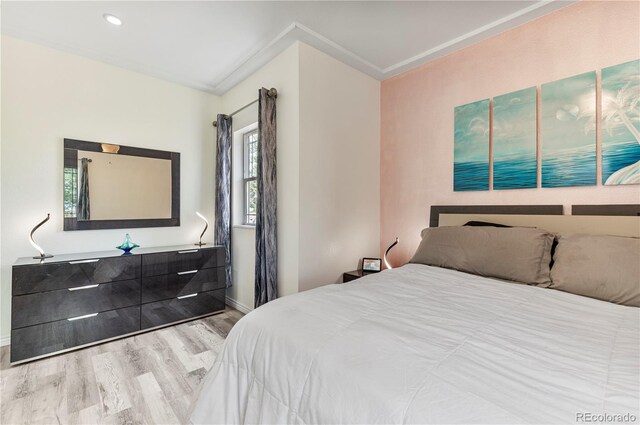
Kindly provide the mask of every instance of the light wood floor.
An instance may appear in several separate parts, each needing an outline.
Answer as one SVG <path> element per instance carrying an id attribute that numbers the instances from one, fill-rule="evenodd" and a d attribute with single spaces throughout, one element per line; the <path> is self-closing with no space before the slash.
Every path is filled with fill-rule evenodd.
<path id="1" fill-rule="evenodd" d="M 197 396 L 200 384 L 215 359 L 228 332 L 243 315 L 239 311 L 228 309 L 221 314 L 96 346 L 21 365 L 9 367 L 9 346 L 0 349 L 0 424 L 183 424 L 187 421 L 190 406 Z"/>

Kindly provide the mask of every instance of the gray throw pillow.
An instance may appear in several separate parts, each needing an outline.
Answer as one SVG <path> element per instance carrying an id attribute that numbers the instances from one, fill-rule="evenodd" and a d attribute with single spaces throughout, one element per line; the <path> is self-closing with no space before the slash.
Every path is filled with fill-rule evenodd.
<path id="1" fill-rule="evenodd" d="M 554 256 L 554 265 L 551 271 L 552 282 L 550 287 L 563 291 L 624 305 L 640 307 L 640 238 L 576 234 L 558 236 L 558 243 Z"/>
<path id="2" fill-rule="evenodd" d="M 554 234 L 536 228 L 514 227 L 510 228 L 488 227 L 453 226 L 449 227 L 426 228 L 422 232 L 422 242 L 410 262 L 453 269 L 475 274 L 542 286 L 548 286 L 550 282 L 551 249 L 554 239 Z"/>

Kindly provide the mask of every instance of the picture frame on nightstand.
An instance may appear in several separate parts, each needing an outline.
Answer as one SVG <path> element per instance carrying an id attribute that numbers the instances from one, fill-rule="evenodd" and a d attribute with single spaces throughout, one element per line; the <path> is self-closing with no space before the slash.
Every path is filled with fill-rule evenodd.
<path id="1" fill-rule="evenodd" d="M 382 260 L 379 258 L 363 258 L 362 263 L 362 270 L 366 272 L 380 272 L 381 270 Z"/>

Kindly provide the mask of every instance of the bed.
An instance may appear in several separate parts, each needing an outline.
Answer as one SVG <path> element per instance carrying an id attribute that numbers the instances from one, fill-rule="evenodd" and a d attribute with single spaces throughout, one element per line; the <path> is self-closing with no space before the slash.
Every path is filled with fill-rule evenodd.
<path id="1" fill-rule="evenodd" d="M 524 285 L 423 264 L 411 264 L 365 277 L 345 285 L 329 285 L 273 301 L 245 316 L 233 329 L 206 380 L 191 415 L 190 424 L 221 423 L 293 423 L 297 424 L 380 423 L 577 423 L 602 414 L 637 422 L 640 415 L 640 309 L 540 287 Z"/>

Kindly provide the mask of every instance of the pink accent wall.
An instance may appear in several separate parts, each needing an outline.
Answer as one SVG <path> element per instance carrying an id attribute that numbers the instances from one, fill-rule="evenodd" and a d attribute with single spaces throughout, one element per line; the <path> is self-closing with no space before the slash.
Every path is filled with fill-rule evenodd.
<path id="1" fill-rule="evenodd" d="M 396 264 L 404 263 L 412 256 L 420 240 L 420 229 L 427 227 L 430 206 L 441 204 L 564 204 L 566 212 L 571 204 L 620 203 L 640 203 L 640 186 L 603 187 L 600 183 L 600 163 L 598 163 L 598 186 L 577 188 L 546 188 L 473 192 L 453 192 L 453 107 L 460 105 L 594 70 L 598 70 L 598 104 L 600 93 L 600 68 L 640 58 L 640 2 L 583 1 L 439 59 L 382 82 L 381 87 L 381 250 L 385 249 L 398 235 L 401 243 L 392 251 L 391 261 Z M 600 130 L 598 126 L 598 151 L 600 151 Z"/>

